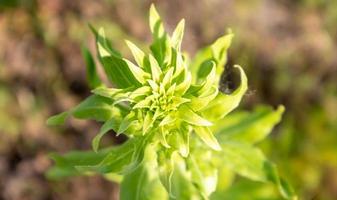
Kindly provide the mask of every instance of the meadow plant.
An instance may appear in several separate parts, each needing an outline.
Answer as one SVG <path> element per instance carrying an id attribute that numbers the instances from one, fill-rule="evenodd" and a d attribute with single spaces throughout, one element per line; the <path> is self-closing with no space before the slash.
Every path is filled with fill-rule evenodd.
<path id="1" fill-rule="evenodd" d="M 108 79 L 114 87 L 110 87 L 102 82 L 96 71 L 95 59 L 87 49 L 82 50 L 87 66 L 89 84 L 92 88 L 92 95 L 70 110 L 49 118 L 47 124 L 52 125 L 63 124 L 68 117 L 94 120 L 103 123 L 99 133 L 92 139 L 92 151 L 75 151 L 64 155 L 52 154 L 55 166 L 50 169 L 47 175 L 52 178 L 99 173 L 110 179 L 120 183 L 120 200 L 161 199 L 222 199 L 213 193 L 225 192 L 233 182 L 235 174 L 257 181 L 273 183 L 285 199 L 297 199 L 291 188 L 279 175 L 276 168 L 255 145 L 266 137 L 271 131 L 274 125 L 280 121 L 284 109 L 281 105 L 275 110 L 268 107 L 259 107 L 251 113 L 243 112 L 228 114 L 236 108 L 247 90 L 247 78 L 242 68 L 237 65 L 231 68 L 225 68 L 228 48 L 234 35 L 231 31 L 200 51 L 191 59 L 180 49 L 184 32 L 184 20 L 180 21 L 171 35 L 166 32 L 160 17 L 152 4 L 150 11 L 149 23 L 153 38 L 149 50 L 142 50 L 130 41 L 125 41 L 135 59 L 133 61 L 123 58 L 121 54 L 113 48 L 103 29 L 97 30 L 91 27 L 96 39 L 98 59 L 103 67 Z M 117 135 L 124 134 L 129 139 L 123 144 L 100 149 L 100 139 L 112 129 Z M 227 84 L 225 88 L 218 87 L 223 73 L 237 76 L 237 84 Z"/>

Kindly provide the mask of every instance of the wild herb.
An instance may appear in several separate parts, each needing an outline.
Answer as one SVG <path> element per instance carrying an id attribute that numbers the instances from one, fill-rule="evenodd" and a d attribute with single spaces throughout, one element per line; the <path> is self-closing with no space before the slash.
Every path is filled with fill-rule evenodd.
<path id="1" fill-rule="evenodd" d="M 222 199 L 215 193 L 224 192 L 229 186 L 233 176 L 235 174 L 257 181 L 274 183 L 283 197 L 289 199 L 296 199 L 292 190 L 286 182 L 279 177 L 275 165 L 268 161 L 261 151 L 255 145 L 268 135 L 275 124 L 279 122 L 284 109 L 281 105 L 276 111 L 266 107 L 259 108 L 252 113 L 240 112 L 227 116 L 231 111 L 237 107 L 247 89 L 247 78 L 242 68 L 236 64 L 233 69 L 239 76 L 239 83 L 233 91 L 223 93 L 219 88 L 219 82 L 227 60 L 227 52 L 234 34 L 228 33 L 197 53 L 195 57 L 191 59 L 180 50 L 184 31 L 184 20 L 181 20 L 171 35 L 166 32 L 162 22 L 154 6 L 150 7 L 150 27 L 153 37 L 149 53 L 143 51 L 130 41 L 125 41 L 134 58 L 134 62 L 122 57 L 120 53 L 113 49 L 102 28 L 97 31 L 91 27 L 96 39 L 98 57 L 113 88 L 107 86 L 98 77 L 93 56 L 87 49 L 83 50 L 87 66 L 89 83 L 93 94 L 71 110 L 49 118 L 47 123 L 51 125 L 62 124 L 70 116 L 80 119 L 89 119 L 103 122 L 101 129 L 92 142 L 93 151 L 79 152 L 71 152 L 65 155 L 52 154 L 56 165 L 47 173 L 51 177 L 63 177 L 73 175 L 99 173 L 115 181 L 120 182 L 120 199 L 124 200 L 139 199 L 177 199 L 181 200 L 200 199 Z M 128 140 L 121 145 L 99 149 L 100 139 L 111 130 L 127 136 Z"/>

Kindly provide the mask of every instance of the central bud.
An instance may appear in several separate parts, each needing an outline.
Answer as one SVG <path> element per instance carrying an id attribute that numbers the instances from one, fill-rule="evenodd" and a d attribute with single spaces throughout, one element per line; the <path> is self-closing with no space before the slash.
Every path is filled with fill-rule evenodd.
<path id="1" fill-rule="evenodd" d="M 153 98 L 151 102 L 150 110 L 154 112 L 167 112 L 178 109 L 173 105 L 173 94 L 168 94 L 163 85 L 161 84 L 160 83 L 159 90 L 160 91 L 152 91 L 152 94 Z"/>

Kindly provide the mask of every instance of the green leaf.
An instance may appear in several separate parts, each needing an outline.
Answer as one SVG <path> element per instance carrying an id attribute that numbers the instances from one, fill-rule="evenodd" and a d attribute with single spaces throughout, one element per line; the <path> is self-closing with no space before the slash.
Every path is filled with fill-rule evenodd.
<path id="1" fill-rule="evenodd" d="M 281 119 L 284 108 L 283 106 L 279 106 L 275 111 L 269 107 L 260 107 L 256 109 L 251 113 L 244 112 L 234 113 L 228 118 L 224 118 L 216 123 L 215 126 L 211 127 L 218 139 L 222 141 L 232 140 L 246 142 L 252 144 L 254 144 L 262 140 L 270 133 L 272 129 Z"/>
<path id="2" fill-rule="evenodd" d="M 183 55 L 175 49 L 172 49 L 172 58 L 171 65 L 173 65 L 175 70 L 173 74 L 173 78 L 176 79 L 176 83 L 182 82 L 181 77 L 184 77 L 181 75 L 185 75 L 187 70 L 186 69 L 186 63 L 184 61 Z M 183 74 L 184 72 L 185 74 Z"/>
<path id="3" fill-rule="evenodd" d="M 184 74 L 184 77 L 182 82 L 177 85 L 175 90 L 177 94 L 183 95 L 187 92 L 191 84 L 192 80 L 192 76 L 190 72 L 186 70 Z"/>
<path id="4" fill-rule="evenodd" d="M 198 81 L 199 77 L 198 78 L 198 73 L 207 62 L 211 61 L 215 61 L 216 63 L 216 77 L 215 82 L 219 82 L 220 78 L 221 75 L 224 69 L 224 65 L 226 64 L 227 60 L 227 51 L 231 43 L 231 41 L 234 35 L 233 35 L 230 30 L 229 33 L 224 36 L 217 39 L 214 43 L 198 52 L 192 61 L 190 65 L 190 69 L 192 73 L 193 77 L 193 82 Z"/>
<path id="5" fill-rule="evenodd" d="M 190 124 L 198 126 L 212 126 L 213 124 L 207 120 L 196 113 L 188 107 L 183 105 L 179 107 L 178 112 L 178 117 L 184 121 L 189 123 Z"/>
<path id="6" fill-rule="evenodd" d="M 193 127 L 193 128 L 195 132 L 200 138 L 203 142 L 211 148 L 216 151 L 221 151 L 221 147 L 211 131 L 208 127 L 196 126 Z"/>
<path id="7" fill-rule="evenodd" d="M 167 125 L 176 121 L 176 118 L 174 114 L 173 113 L 169 113 L 171 114 L 166 115 L 162 120 L 159 125 L 159 126 L 163 126 Z"/>
<path id="8" fill-rule="evenodd" d="M 72 110 L 72 115 L 77 118 L 82 119 L 92 119 L 98 121 L 106 121 L 110 119 L 118 114 L 118 109 L 115 107 L 110 106 L 113 102 L 112 100 L 107 98 L 95 95 L 91 95 Z"/>
<path id="9" fill-rule="evenodd" d="M 80 165 L 93 165 L 97 164 L 105 158 L 108 154 L 111 149 L 112 148 L 108 148 L 100 151 L 96 153 L 92 151 L 76 151 L 70 152 L 62 156 L 55 153 L 51 154 L 50 156 L 55 163 L 55 165 L 47 171 L 47 177 L 51 179 L 60 179 L 65 177 L 83 175 L 84 171 L 78 171 L 75 167 L 75 166 Z"/>
<path id="10" fill-rule="evenodd" d="M 153 148 L 148 147 L 145 152 L 144 163 L 137 168 L 136 170 L 131 173 L 126 175 L 123 179 L 120 186 L 120 200 L 156 200 L 163 199 L 163 200 L 167 199 L 167 193 L 164 188 L 160 182 L 158 175 L 156 165 L 157 167 L 155 152 Z"/>
<path id="11" fill-rule="evenodd" d="M 178 24 L 172 35 L 171 40 L 172 47 L 176 49 L 178 51 L 180 51 L 182 41 L 184 33 L 185 21 L 183 18 Z"/>
<path id="12" fill-rule="evenodd" d="M 162 81 L 162 84 L 166 87 L 170 87 L 172 81 L 173 75 L 172 77 L 174 69 L 173 67 L 171 68 L 166 72 Z"/>
<path id="13" fill-rule="evenodd" d="M 152 79 L 157 82 L 158 82 L 162 73 L 162 72 L 161 68 L 160 68 L 158 63 L 154 57 L 150 54 L 149 57 L 151 71 Z"/>
<path id="14" fill-rule="evenodd" d="M 226 65 L 227 59 L 227 51 L 229 47 L 231 44 L 232 38 L 234 37 L 234 33 L 233 35 L 230 29 L 226 35 L 219 38 L 211 45 L 212 54 L 217 64 L 217 76 L 220 77 L 223 72 L 224 68 L 225 63 Z"/>
<path id="15" fill-rule="evenodd" d="M 188 106 L 192 108 L 193 110 L 198 111 L 202 110 L 204 108 L 217 96 L 218 92 L 218 91 L 217 87 L 213 86 L 210 90 L 203 94 L 204 95 L 198 96 L 196 97 L 192 95 L 189 97 L 191 100 L 190 104 L 189 102 L 188 105 Z"/>
<path id="16" fill-rule="evenodd" d="M 100 96 L 109 98 L 114 99 L 112 98 L 119 94 L 121 93 L 125 93 L 125 90 L 121 89 L 112 88 L 102 87 L 98 87 L 91 91 L 93 92 L 91 93 L 93 93 Z"/>
<path id="17" fill-rule="evenodd" d="M 76 169 L 86 172 L 110 173 L 125 174 L 123 175 L 130 173 L 136 169 L 142 163 L 144 156 L 144 152 L 146 145 L 148 142 L 150 137 L 149 136 L 145 138 L 137 138 L 135 137 L 130 139 L 126 142 L 121 145 L 115 147 L 111 149 L 101 162 L 94 165 L 80 165 L 76 166 Z"/>
<path id="18" fill-rule="evenodd" d="M 69 115 L 69 112 L 64 112 L 60 113 L 51 117 L 49 117 L 46 123 L 47 123 L 47 125 L 51 126 L 55 126 L 59 125 L 64 124 L 66 120 Z"/>
<path id="19" fill-rule="evenodd" d="M 240 73 L 241 83 L 239 87 L 231 94 L 227 94 L 219 93 L 217 97 L 212 101 L 209 104 L 209 105 L 202 110 L 202 112 L 206 118 L 212 120 L 210 121 L 215 121 L 221 119 L 238 106 L 241 100 L 247 89 L 247 78 L 243 70 L 240 66 L 235 66 L 238 71 L 239 69 Z"/>
<path id="20" fill-rule="evenodd" d="M 161 67 L 164 67 L 169 61 L 171 57 L 171 51 L 169 39 L 166 33 L 165 32 L 163 24 L 157 11 L 156 10 L 154 5 L 152 3 L 150 10 L 150 28 L 153 35 L 153 41 L 150 47 L 151 51 Z"/>
<path id="21" fill-rule="evenodd" d="M 129 97 L 135 101 L 135 99 L 139 98 L 137 97 L 141 97 L 148 96 L 151 92 L 151 87 L 147 86 L 143 86 L 139 88 L 138 88 L 130 93 Z"/>
<path id="22" fill-rule="evenodd" d="M 165 128 L 161 126 L 160 128 L 159 126 L 159 134 L 157 135 L 158 141 L 159 139 L 160 144 L 167 148 L 171 148 L 171 147 L 168 143 L 166 138 L 169 133 Z"/>
<path id="23" fill-rule="evenodd" d="M 190 138 L 189 135 L 191 131 L 190 130 L 187 126 L 185 126 L 181 125 L 178 130 L 179 131 L 174 131 L 170 133 L 169 139 L 169 143 L 174 149 L 178 150 L 179 154 L 183 157 L 186 158 L 189 154 L 189 142 Z"/>
<path id="24" fill-rule="evenodd" d="M 209 92 L 215 84 L 216 72 L 215 63 L 213 62 L 211 62 L 207 71 L 208 72 L 203 83 L 202 84 L 200 90 L 196 93 L 198 93 L 198 96 L 202 96 Z"/>
<path id="25" fill-rule="evenodd" d="M 187 98 L 179 97 L 174 96 L 173 98 L 172 96 L 172 100 L 173 104 L 177 107 L 180 106 L 180 105 L 191 101 L 191 100 Z"/>
<path id="26" fill-rule="evenodd" d="M 204 65 L 212 61 L 212 52 L 210 47 L 206 47 L 198 52 L 197 53 L 193 59 L 192 59 L 190 64 L 189 67 L 190 70 L 192 75 L 192 82 L 194 83 L 198 82 L 199 79 L 198 74 L 200 68 Z"/>
<path id="27" fill-rule="evenodd" d="M 144 136 L 153 125 L 154 117 L 153 115 L 150 111 L 146 113 L 143 124 L 143 127 L 142 132 Z"/>
<path id="28" fill-rule="evenodd" d="M 141 83 L 136 79 L 140 77 L 139 76 L 135 70 L 134 68 L 130 68 L 129 66 L 117 51 L 112 49 L 110 44 L 109 46 L 108 44 L 108 40 L 106 40 L 104 30 L 101 28 L 98 33 L 97 40 L 97 45 L 99 56 L 109 80 L 119 88 L 127 88 L 133 86 L 141 86 Z"/>
<path id="29" fill-rule="evenodd" d="M 101 139 L 108 131 L 113 130 L 116 132 L 119 126 L 120 122 L 117 121 L 117 119 L 113 118 L 111 119 L 110 119 L 104 123 L 99 132 L 94 138 L 92 141 L 92 147 L 95 152 L 97 152 L 99 147 L 99 144 Z"/>
<path id="30" fill-rule="evenodd" d="M 135 114 L 134 112 L 130 112 L 129 114 L 125 116 L 123 120 L 122 120 L 118 129 L 117 134 L 118 135 L 125 132 L 132 124 L 136 121 Z"/>
<path id="31" fill-rule="evenodd" d="M 271 182 L 275 184 L 278 188 L 283 197 L 290 199 L 295 199 L 296 197 L 289 185 L 279 178 L 277 171 L 274 165 L 268 161 L 260 150 L 248 144 L 239 142 L 229 141 L 227 142 L 222 142 L 221 144 L 223 151 L 217 156 L 221 157 L 222 162 L 221 163 L 237 173 L 238 174 L 244 177 L 246 177 L 252 180 L 264 182 Z"/>
<path id="32" fill-rule="evenodd" d="M 139 67 L 134 64 L 128 60 L 126 59 L 122 59 L 125 61 L 129 68 L 132 73 L 139 83 L 144 84 L 146 80 L 145 79 L 150 77 L 150 74 L 149 74 L 145 72 Z"/>
<path id="33" fill-rule="evenodd" d="M 162 21 L 153 3 L 150 8 L 150 14 L 149 18 L 150 26 L 151 31 L 156 38 L 159 38 L 165 34 L 164 25 L 163 27 Z"/>
<path id="34" fill-rule="evenodd" d="M 132 54 L 135 60 L 139 67 L 143 68 L 146 72 L 150 72 L 148 70 L 148 59 L 143 51 L 136 46 L 135 44 L 130 41 L 126 40 L 127 45 L 131 51 Z"/>
<path id="35" fill-rule="evenodd" d="M 102 83 L 97 73 L 96 69 L 96 65 L 92 55 L 87 47 L 82 47 L 82 54 L 84 58 L 86 66 L 87 72 L 87 77 L 90 88 L 94 88 L 98 87 L 102 85 Z"/>

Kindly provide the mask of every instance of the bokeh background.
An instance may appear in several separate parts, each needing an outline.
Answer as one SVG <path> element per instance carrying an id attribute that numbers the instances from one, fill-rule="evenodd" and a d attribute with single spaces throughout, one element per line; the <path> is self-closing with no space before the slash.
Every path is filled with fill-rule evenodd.
<path id="1" fill-rule="evenodd" d="M 75 149 L 89 149 L 91 140 L 99 128 L 99 123 L 70 120 L 64 127 L 46 127 L 45 121 L 48 116 L 70 108 L 89 95 L 90 90 L 86 80 L 86 72 L 80 46 L 86 45 L 94 51 L 94 38 L 86 24 L 90 23 L 97 27 L 103 26 L 115 45 L 126 57 L 130 56 L 124 41 L 125 37 L 142 46 L 151 41 L 147 20 L 149 5 L 154 2 L 165 21 L 168 30 L 172 31 L 178 21 L 182 18 L 186 18 L 186 28 L 183 46 L 186 51 L 193 55 L 197 49 L 210 43 L 231 28 L 236 35 L 232 46 L 229 51 L 229 64 L 237 63 L 243 66 L 249 78 L 249 89 L 239 109 L 250 109 L 259 104 L 268 104 L 274 106 L 283 104 L 287 109 L 282 121 L 267 140 L 260 145 L 264 151 L 279 167 L 281 174 L 291 182 L 301 199 L 310 200 L 337 200 L 337 1 L 333 0 L 164 0 L 152 1 L 145 0 L 0 0 L 0 199 L 13 200 L 76 199 L 87 200 L 105 199 L 118 200 L 118 185 L 110 182 L 98 176 L 80 177 L 57 181 L 48 180 L 44 174 L 52 164 L 47 154 L 54 151 L 65 152 Z M 121 142 L 124 138 L 115 138 L 112 132 L 106 139 L 106 143 Z"/>

